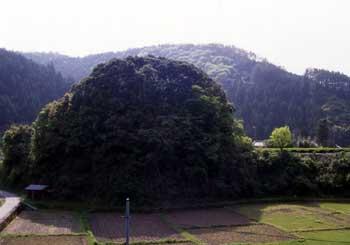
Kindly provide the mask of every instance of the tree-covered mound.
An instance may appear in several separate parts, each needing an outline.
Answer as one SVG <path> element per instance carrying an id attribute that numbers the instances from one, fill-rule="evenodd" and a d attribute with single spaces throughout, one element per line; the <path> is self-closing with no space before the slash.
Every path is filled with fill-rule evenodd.
<path id="1" fill-rule="evenodd" d="M 115 58 L 122 58 L 130 55 L 135 56 L 153 55 L 188 62 L 205 71 L 209 76 L 220 84 L 226 93 L 228 100 L 234 104 L 237 110 L 236 115 L 244 120 L 245 129 L 247 134 L 255 139 L 267 139 L 274 128 L 287 125 L 291 128 L 293 135 L 298 137 L 302 140 L 308 137 L 317 137 L 318 126 L 327 118 L 329 135 L 327 142 L 321 142 L 324 146 L 331 145 L 350 146 L 350 78 L 344 74 L 316 69 L 307 69 L 304 75 L 293 74 L 258 57 L 253 53 L 235 47 L 216 44 L 200 45 L 162 45 L 131 49 L 121 52 L 110 52 L 76 58 L 57 54 L 33 53 L 27 53 L 26 56 L 40 63 L 46 64 L 52 62 L 56 68 L 65 76 L 78 80 L 87 75 L 96 64 Z"/>
<path id="2" fill-rule="evenodd" d="M 249 193 L 246 172 L 250 154 L 244 143 L 245 139 L 241 124 L 233 118 L 233 108 L 227 101 L 224 93 L 219 86 L 202 71 L 187 63 L 149 56 L 144 58 L 130 57 L 124 60 L 115 59 L 105 64 L 98 65 L 89 76 L 76 85 L 63 98 L 47 105 L 39 114 L 37 119 L 34 123 L 28 163 L 21 161 L 27 165 L 27 178 L 20 178 L 49 185 L 57 196 L 66 198 L 99 199 L 111 202 L 121 201 L 126 196 L 131 196 L 136 202 L 155 201 L 162 199 L 209 198 L 241 196 Z M 5 166 L 10 164 L 5 157 Z M 10 172 L 6 176 L 14 176 Z M 10 135 L 11 130 L 4 136 Z"/>
<path id="3" fill-rule="evenodd" d="M 69 88 L 70 84 L 67 79 L 63 78 L 60 73 L 56 72 L 52 64 L 50 65 L 40 65 L 32 61 L 17 53 L 11 52 L 4 49 L 0 49 L 0 134 L 12 123 L 31 123 L 35 118 L 41 107 L 49 102 L 62 96 Z"/>

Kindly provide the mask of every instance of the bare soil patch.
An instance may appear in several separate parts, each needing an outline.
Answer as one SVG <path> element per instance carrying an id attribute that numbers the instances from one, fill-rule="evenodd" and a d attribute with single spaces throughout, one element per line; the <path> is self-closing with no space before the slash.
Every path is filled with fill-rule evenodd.
<path id="1" fill-rule="evenodd" d="M 205 227 L 221 226 L 244 225 L 251 223 L 248 218 L 239 214 L 232 212 L 234 211 L 227 210 L 223 208 L 214 208 L 212 209 L 189 210 L 183 211 L 179 211 L 171 212 L 166 215 L 166 219 L 170 222 L 182 228 L 188 228 L 186 229 Z"/>
<path id="2" fill-rule="evenodd" d="M 278 209 L 279 212 L 284 213 L 292 213 L 295 211 L 291 208 L 280 208 L 282 209 Z"/>
<path id="3" fill-rule="evenodd" d="M 148 241 L 171 240 L 184 240 L 184 238 L 174 230 L 162 221 L 158 214 L 132 214 L 130 223 L 131 229 L 130 228 L 131 241 Z M 122 242 L 125 240 L 125 221 L 121 213 L 94 213 L 89 216 L 89 220 L 93 232 L 98 241 L 107 242 L 105 241 Z"/>
<path id="4" fill-rule="evenodd" d="M 0 238 L 0 245 L 53 245 L 88 245 L 88 243 L 85 237 L 83 236 L 24 236 L 22 237 L 4 237 Z"/>
<path id="5" fill-rule="evenodd" d="M 47 235 L 60 234 L 69 234 L 81 232 L 80 224 L 78 218 L 72 212 L 60 211 L 23 211 L 4 229 L 2 233 L 9 234 L 43 234 Z"/>
<path id="6" fill-rule="evenodd" d="M 194 243 L 188 242 L 181 242 L 183 243 L 179 242 L 175 242 L 177 243 L 171 243 L 169 244 L 176 245 L 194 245 Z"/>
<path id="7" fill-rule="evenodd" d="M 232 227 L 206 228 L 189 230 L 190 234 L 191 233 L 201 240 L 208 244 L 213 245 L 220 245 L 230 243 L 258 243 L 273 242 L 291 240 L 296 239 L 296 237 L 292 235 L 278 229 L 272 226 L 259 224 L 259 225 L 236 226 Z"/>
<path id="8" fill-rule="evenodd" d="M 310 209 L 300 205 L 286 204 L 278 204 L 274 205 L 268 206 L 267 207 L 262 209 L 263 213 L 266 214 L 272 214 L 276 213 L 287 214 L 295 213 L 302 214 L 311 214 L 311 213 Z"/>

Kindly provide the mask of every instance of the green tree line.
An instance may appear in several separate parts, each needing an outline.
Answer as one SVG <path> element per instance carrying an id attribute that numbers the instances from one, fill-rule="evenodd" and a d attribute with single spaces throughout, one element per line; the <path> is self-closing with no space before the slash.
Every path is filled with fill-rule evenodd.
<path id="1" fill-rule="evenodd" d="M 72 77 L 77 81 L 88 75 L 93 67 L 112 58 L 123 58 L 130 55 L 135 56 L 143 56 L 149 54 L 188 62 L 201 69 L 221 85 L 225 92 L 229 101 L 235 105 L 237 117 L 243 119 L 246 132 L 249 136 L 255 139 L 267 139 L 273 129 L 285 125 L 289 125 L 294 135 L 303 138 L 316 137 L 318 128 L 323 120 L 328 120 L 329 136 L 328 145 L 350 146 L 350 78 L 344 74 L 317 69 L 307 69 L 304 75 L 295 75 L 257 56 L 253 53 L 235 47 L 215 44 L 203 45 L 163 45 L 132 49 L 122 52 L 112 52 L 86 56 L 81 58 L 76 58 L 55 54 L 36 53 L 24 54 L 38 62 L 45 64 L 52 61 L 54 66 L 67 77 Z"/>

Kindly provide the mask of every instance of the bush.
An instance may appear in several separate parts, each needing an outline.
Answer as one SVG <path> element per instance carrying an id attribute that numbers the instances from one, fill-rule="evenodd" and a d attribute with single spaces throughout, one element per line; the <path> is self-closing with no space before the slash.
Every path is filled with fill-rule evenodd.
<path id="1" fill-rule="evenodd" d="M 6 131 L 3 137 L 3 150 L 4 156 L 2 174 L 2 180 L 4 183 L 16 186 L 25 183 L 25 176 L 28 176 L 29 166 L 29 161 L 30 144 L 31 138 L 33 131 L 31 126 L 25 125 L 13 125 Z"/>
<path id="2" fill-rule="evenodd" d="M 318 173 L 316 178 L 319 183 L 320 187 L 324 193 L 332 195 L 349 195 L 350 193 L 349 189 L 350 185 L 350 158 L 345 156 L 345 154 L 337 158 L 328 158 L 322 161 L 322 159 L 317 159 Z"/>
<path id="3" fill-rule="evenodd" d="M 350 148 L 331 148 L 323 147 L 320 147 L 316 148 L 285 148 L 282 150 L 287 151 L 293 153 L 335 153 L 350 152 Z M 259 148 L 255 151 L 262 152 L 267 151 L 272 153 L 275 152 L 280 151 L 280 149 L 278 148 Z"/>
<path id="4" fill-rule="evenodd" d="M 317 187 L 310 180 L 315 173 L 312 166 L 304 162 L 298 157 L 286 151 L 278 152 L 278 154 L 271 155 L 266 151 L 259 156 L 257 170 L 257 174 L 261 188 L 260 192 L 266 195 L 303 195 L 313 193 Z"/>
<path id="5" fill-rule="evenodd" d="M 288 126 L 283 126 L 285 127 L 275 128 L 273 131 L 268 141 L 268 145 L 272 147 L 276 147 L 282 149 L 287 147 L 291 145 L 292 143 L 292 135 L 290 130 Z"/>
<path id="6" fill-rule="evenodd" d="M 303 158 L 287 151 L 278 151 L 273 154 L 269 151 L 262 151 L 258 153 L 257 168 L 257 179 L 259 180 L 256 187 L 260 194 L 264 196 L 279 195 L 296 195 L 300 196 L 311 195 L 339 195 L 344 196 L 350 194 L 349 190 L 350 180 L 350 157 L 345 154 L 341 155 L 311 155 Z"/>

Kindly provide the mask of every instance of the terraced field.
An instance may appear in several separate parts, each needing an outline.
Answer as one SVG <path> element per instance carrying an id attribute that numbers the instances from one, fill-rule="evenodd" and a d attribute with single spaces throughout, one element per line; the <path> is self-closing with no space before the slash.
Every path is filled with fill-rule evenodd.
<path id="1" fill-rule="evenodd" d="M 72 234 L 82 232 L 80 225 L 79 220 L 74 213 L 65 211 L 58 211 L 53 211 L 23 211 L 4 229 L 2 233 L 4 234 L 11 235 L 9 234 L 16 235 L 20 234 L 23 235 L 27 234 L 48 235 L 53 235 Z"/>
<path id="2" fill-rule="evenodd" d="M 88 245 L 88 243 L 87 239 L 83 236 L 17 236 L 19 237 L 13 236 L 10 236 L 6 237 L 1 237 L 0 240 L 0 244 L 3 245 Z"/>
<path id="3" fill-rule="evenodd" d="M 130 233 L 131 237 L 131 241 L 139 242 L 142 241 L 148 242 L 157 241 L 181 241 L 185 240 L 179 233 L 168 225 L 163 222 L 159 214 L 136 214 L 132 216 L 130 223 L 131 228 Z M 122 243 L 125 239 L 124 224 L 125 221 L 122 213 L 95 213 L 90 215 L 89 221 L 91 225 L 92 230 L 98 240 L 104 242 L 118 242 Z"/>
<path id="4" fill-rule="evenodd" d="M 235 213 L 225 208 L 216 208 L 212 209 L 187 210 L 166 213 L 165 215 L 166 220 L 170 223 L 182 228 L 188 229 L 219 226 L 224 226 L 247 225 L 251 223 L 251 222 L 248 218 L 237 213 Z"/>
<path id="5" fill-rule="evenodd" d="M 325 202 L 317 203 L 308 203 L 284 203 L 236 205 L 219 208 L 188 210 L 181 210 L 163 213 L 141 214 L 132 214 L 131 221 L 131 243 L 144 244 L 215 245 L 236 245 L 240 244 L 263 245 L 350 245 L 350 203 Z M 103 213 L 88 213 L 72 212 L 54 210 L 50 211 L 23 211 L 0 233 L 0 244 L 15 245 L 40 245 L 44 244 L 57 245 L 87 245 L 124 244 L 124 221 L 123 214 L 115 212 Z"/>
<path id="6" fill-rule="evenodd" d="M 342 214 L 329 210 L 316 207 L 311 204 L 306 205 L 288 204 L 276 204 L 270 205 L 260 204 L 258 205 L 249 205 L 241 207 L 234 207 L 233 210 L 246 216 L 255 221 L 273 225 L 287 231 L 293 231 L 319 229 L 333 229 L 342 227 L 350 224 L 350 218 Z"/>
<path id="7" fill-rule="evenodd" d="M 188 231 L 206 244 L 211 244 L 216 245 L 232 243 L 243 243 L 269 242 L 294 240 L 298 238 L 293 235 L 287 233 L 272 226 L 264 224 L 255 224 L 257 225 L 235 226 L 229 227 L 208 228 L 196 229 Z"/>
<path id="8" fill-rule="evenodd" d="M 284 245 L 350 245 L 350 203 L 322 202 L 321 203 L 277 204 L 269 204 L 247 205 L 230 207 L 232 210 L 248 217 L 256 222 L 269 224 L 279 228 L 295 236 L 296 240 L 270 243 L 249 243 L 247 244 Z"/>

